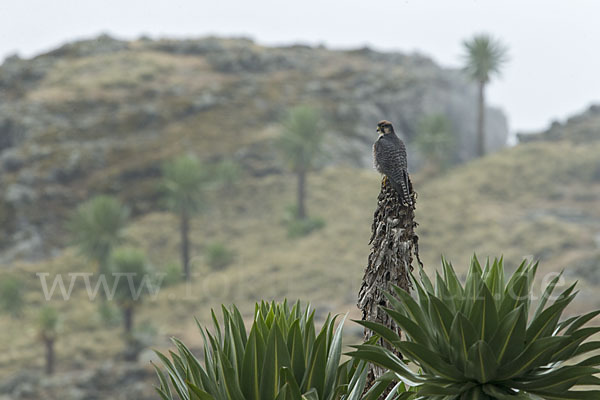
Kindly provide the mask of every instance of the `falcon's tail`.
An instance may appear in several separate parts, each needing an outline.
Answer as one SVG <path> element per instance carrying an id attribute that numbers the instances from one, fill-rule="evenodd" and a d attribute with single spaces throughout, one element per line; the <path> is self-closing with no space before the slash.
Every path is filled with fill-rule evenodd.
<path id="1" fill-rule="evenodd" d="M 411 193 L 411 186 L 409 177 L 408 173 L 404 172 L 402 178 L 401 182 L 396 182 L 392 180 L 389 181 L 394 189 L 395 189 L 399 196 L 401 201 L 406 205 L 413 206 L 413 203 Z"/>

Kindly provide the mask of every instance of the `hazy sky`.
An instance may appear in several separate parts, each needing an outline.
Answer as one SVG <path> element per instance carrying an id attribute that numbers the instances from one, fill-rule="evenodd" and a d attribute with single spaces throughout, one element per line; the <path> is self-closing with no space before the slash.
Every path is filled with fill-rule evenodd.
<path id="1" fill-rule="evenodd" d="M 283 44 L 299 42 L 342 48 L 368 45 L 380 50 L 416 51 L 429 55 L 444 66 L 458 66 L 461 62 L 461 41 L 477 32 L 489 32 L 501 39 L 509 46 L 511 59 L 502 76 L 489 87 L 489 98 L 491 103 L 502 107 L 508 114 L 511 130 L 516 131 L 544 128 L 552 119 L 562 119 L 568 115 L 583 110 L 592 102 L 600 102 L 600 0 L 427 0 L 386 1 L 346 0 L 342 1 L 314 0 L 291 1 L 281 0 L 44 0 L 0 0 L 0 57 L 17 52 L 22 56 L 28 57 L 76 38 L 89 37 L 104 32 L 123 38 L 133 38 L 141 35 L 181 37 L 200 36 L 209 34 L 250 36 L 262 44 Z"/>

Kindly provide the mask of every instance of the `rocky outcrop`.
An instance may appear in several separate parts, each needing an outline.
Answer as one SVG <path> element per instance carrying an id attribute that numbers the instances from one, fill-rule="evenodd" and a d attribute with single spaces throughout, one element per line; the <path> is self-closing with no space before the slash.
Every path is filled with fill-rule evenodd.
<path id="1" fill-rule="evenodd" d="M 541 132 L 518 133 L 517 137 L 520 142 L 568 140 L 578 143 L 596 142 L 600 140 L 600 104 L 594 104 L 582 113 L 569 118 L 563 123 L 556 121 L 552 122 L 550 126 L 545 130 Z"/>

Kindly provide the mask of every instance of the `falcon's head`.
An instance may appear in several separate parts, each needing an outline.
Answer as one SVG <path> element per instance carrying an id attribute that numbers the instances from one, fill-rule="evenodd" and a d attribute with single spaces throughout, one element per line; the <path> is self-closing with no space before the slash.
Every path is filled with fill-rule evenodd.
<path id="1" fill-rule="evenodd" d="M 392 122 L 390 122 L 386 120 L 381 120 L 377 125 L 377 133 L 380 134 L 387 134 L 394 133 L 394 129 L 391 123 Z"/>

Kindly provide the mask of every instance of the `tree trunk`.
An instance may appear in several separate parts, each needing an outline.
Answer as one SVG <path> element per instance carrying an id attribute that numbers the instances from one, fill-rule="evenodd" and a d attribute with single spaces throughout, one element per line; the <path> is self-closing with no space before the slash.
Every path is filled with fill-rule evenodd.
<path id="1" fill-rule="evenodd" d="M 45 371 L 47 375 L 52 375 L 54 372 L 55 355 L 54 352 L 54 338 L 52 338 L 46 337 L 48 338 L 44 338 L 44 342 L 46 350 L 46 362 Z"/>
<path id="2" fill-rule="evenodd" d="M 477 132 L 477 149 L 479 157 L 483 157 L 486 153 L 485 132 L 485 82 L 481 81 L 478 84 L 478 109 Z"/>
<path id="3" fill-rule="evenodd" d="M 307 215 L 306 207 L 305 203 L 306 191 L 306 172 L 302 169 L 298 171 L 297 192 L 297 219 L 305 219 Z"/>
<path id="4" fill-rule="evenodd" d="M 393 284 L 409 292 L 411 286 L 409 273 L 412 269 L 413 253 L 420 264 L 418 252 L 418 237 L 414 231 L 417 225 L 414 219 L 414 205 L 417 197 L 409 180 L 409 185 L 413 206 L 404 205 L 396 192 L 386 180 L 382 184 L 372 226 L 371 249 L 358 298 L 358 306 L 362 313 L 362 320 L 381 323 L 396 332 L 400 333 L 400 329 L 381 307 L 391 307 L 384 295 L 385 291 L 391 293 Z M 367 389 L 371 387 L 376 379 L 385 373 L 384 369 L 371 364 L 367 382 Z M 368 340 L 374 335 L 370 329 L 364 329 L 364 341 Z M 390 345 L 381 340 L 381 345 L 391 349 Z"/>
<path id="5" fill-rule="evenodd" d="M 133 306 L 131 305 L 125 305 L 123 309 L 124 330 L 127 335 L 131 334 L 133 326 L 134 313 Z"/>
<path id="6" fill-rule="evenodd" d="M 183 269 L 184 277 L 186 281 L 190 281 L 190 271 L 189 248 L 189 217 L 187 212 L 181 212 L 181 221 L 180 225 L 181 235 L 181 258 Z"/>

